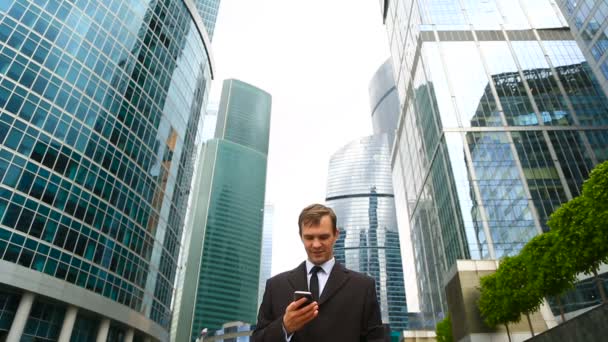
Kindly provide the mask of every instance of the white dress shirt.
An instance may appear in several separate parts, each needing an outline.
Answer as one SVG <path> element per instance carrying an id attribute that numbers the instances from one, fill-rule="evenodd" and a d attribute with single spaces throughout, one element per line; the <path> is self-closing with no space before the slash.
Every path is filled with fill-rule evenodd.
<path id="1" fill-rule="evenodd" d="M 333 257 L 321 265 L 318 265 L 323 269 L 317 272 L 317 275 L 319 283 L 319 299 L 327 282 L 329 275 L 335 264 L 335 258 Z M 307 278 L 308 289 L 310 289 L 310 280 L 312 275 L 311 271 L 315 264 L 308 260 L 306 260 Z"/>

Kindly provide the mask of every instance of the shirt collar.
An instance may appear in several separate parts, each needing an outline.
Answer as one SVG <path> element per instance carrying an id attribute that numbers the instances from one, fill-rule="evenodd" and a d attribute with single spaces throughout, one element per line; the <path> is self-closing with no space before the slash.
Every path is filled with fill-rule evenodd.
<path id="1" fill-rule="evenodd" d="M 325 273 L 329 275 L 335 264 L 335 257 L 332 257 L 331 259 L 320 265 L 317 265 L 322 268 Z M 307 274 L 311 274 L 310 273 L 312 269 L 316 265 L 311 262 L 311 261 L 307 259 L 306 264 Z"/>

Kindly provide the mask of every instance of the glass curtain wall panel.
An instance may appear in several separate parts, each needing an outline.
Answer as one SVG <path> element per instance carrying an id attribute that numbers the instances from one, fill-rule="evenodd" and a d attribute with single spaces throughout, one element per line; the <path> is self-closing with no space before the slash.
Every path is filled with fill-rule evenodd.
<path id="1" fill-rule="evenodd" d="M 414 251 L 421 310 L 439 319 L 447 313 L 443 277 L 458 259 L 495 259 L 516 254 L 527 241 L 548 229 L 546 222 L 550 214 L 562 203 L 580 194 L 582 182 L 594 166 L 607 159 L 608 102 L 601 83 L 557 6 L 549 0 L 523 1 L 424 0 L 420 1 L 397 0 L 389 2 L 386 24 L 402 111 L 391 163 L 394 177 L 400 178 L 398 217 L 407 217 Z"/>
<path id="2" fill-rule="evenodd" d="M 332 155 L 329 168 L 326 202 L 336 212 L 340 234 L 335 246 L 336 261 L 355 271 L 364 273 L 375 279 L 378 300 L 380 304 L 382 320 L 390 325 L 391 330 L 401 331 L 406 329 L 408 321 L 407 308 L 399 235 L 396 216 L 390 165 L 390 152 L 388 134 L 384 133 L 359 139 L 348 144 Z"/>
<path id="3" fill-rule="evenodd" d="M 106 1 L 6 0 L 0 2 L 0 207 L 0 258 L 103 297 L 145 319 L 148 326 L 168 331 L 171 313 L 171 301 L 181 237 L 192 174 L 195 145 L 212 75 L 208 43 L 203 23 L 195 20 L 186 1 L 110 0 Z M 78 306 L 87 307 L 91 304 L 84 298 Z"/>

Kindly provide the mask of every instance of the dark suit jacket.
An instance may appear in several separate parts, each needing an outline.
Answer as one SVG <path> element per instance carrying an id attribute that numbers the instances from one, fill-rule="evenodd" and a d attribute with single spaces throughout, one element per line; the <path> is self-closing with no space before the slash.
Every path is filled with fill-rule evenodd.
<path id="1" fill-rule="evenodd" d="M 319 313 L 317 317 L 293 335 L 290 342 L 335 342 L 384 341 L 384 335 L 376 293 L 374 280 L 370 277 L 347 269 L 336 262 L 330 274 L 319 301 Z M 304 291 L 308 289 L 305 262 L 295 269 L 275 276 L 267 281 L 262 303 L 259 310 L 256 328 L 252 336 L 252 341 L 259 342 L 285 342 L 282 320 L 286 308 L 293 300 L 293 292 L 297 290 Z"/>

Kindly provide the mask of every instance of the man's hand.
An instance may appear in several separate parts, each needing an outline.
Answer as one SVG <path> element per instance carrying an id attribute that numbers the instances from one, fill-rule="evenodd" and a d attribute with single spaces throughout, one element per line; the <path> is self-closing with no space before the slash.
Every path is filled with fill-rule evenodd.
<path id="1" fill-rule="evenodd" d="M 308 323 L 318 316 L 318 306 L 317 302 L 313 302 L 306 306 L 300 307 L 306 302 L 307 298 L 300 298 L 300 299 L 289 304 L 285 311 L 283 318 L 283 325 L 287 333 L 291 334 L 300 329 Z"/>

